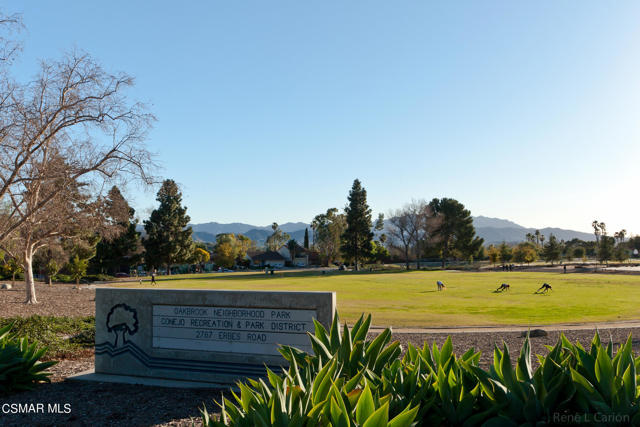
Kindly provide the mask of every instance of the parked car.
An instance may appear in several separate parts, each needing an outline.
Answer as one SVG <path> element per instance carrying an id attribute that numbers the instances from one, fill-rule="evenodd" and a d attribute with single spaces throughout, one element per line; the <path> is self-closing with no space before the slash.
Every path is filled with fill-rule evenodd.
<path id="1" fill-rule="evenodd" d="M 119 272 L 115 274 L 116 279 L 117 278 L 126 278 L 130 277 L 130 275 L 126 273 L 122 272 Z"/>

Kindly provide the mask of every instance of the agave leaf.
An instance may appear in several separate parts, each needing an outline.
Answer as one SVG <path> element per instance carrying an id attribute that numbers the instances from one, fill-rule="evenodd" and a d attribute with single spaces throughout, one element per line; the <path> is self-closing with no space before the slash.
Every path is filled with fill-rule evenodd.
<path id="1" fill-rule="evenodd" d="M 362 322 L 356 328 L 357 322 L 354 326 L 352 333 L 353 335 L 353 341 L 360 341 L 360 340 L 364 341 L 369 330 L 371 322 L 371 314 L 368 314 L 364 321 Z"/>
<path id="2" fill-rule="evenodd" d="M 308 332 L 307 333 L 311 341 L 311 344 L 315 354 L 322 360 L 327 360 L 332 358 L 332 354 L 329 350 L 321 340 Z"/>
<path id="3" fill-rule="evenodd" d="M 340 328 L 338 312 L 336 310 L 334 317 L 330 330 L 330 348 L 331 354 L 335 354 L 339 350 L 341 342 Z"/>
<path id="4" fill-rule="evenodd" d="M 484 423 L 481 425 L 484 427 L 509 427 L 513 426 L 517 427 L 519 425 L 509 418 L 502 415 L 499 415 L 488 420 Z"/>
<path id="5" fill-rule="evenodd" d="M 365 358 L 367 363 L 367 367 L 371 369 L 375 366 L 375 363 L 380 352 L 383 347 L 389 342 L 391 335 L 391 329 L 387 328 L 379 335 L 372 341 L 369 344 L 365 351 Z"/>
<path id="6" fill-rule="evenodd" d="M 409 407 L 405 408 L 401 413 L 388 422 L 387 427 L 408 427 L 412 425 L 413 421 L 418 413 L 420 408 L 417 404 L 415 407 L 410 409 Z"/>
<path id="7" fill-rule="evenodd" d="M 605 399 L 609 400 L 611 398 L 613 391 L 613 382 L 614 374 L 612 362 L 607 351 L 603 347 L 599 347 L 596 362 L 595 369 L 596 377 L 598 381 L 599 389 Z"/>
<path id="8" fill-rule="evenodd" d="M 453 352 L 453 348 L 451 338 L 451 336 L 448 336 L 443 345 L 440 352 L 440 356 L 439 361 L 440 361 L 440 365 L 444 365 L 449 359 L 451 356 Z"/>
<path id="9" fill-rule="evenodd" d="M 344 387 L 345 392 L 349 393 L 350 392 L 355 389 L 355 387 L 359 384 L 363 377 L 366 370 L 366 368 L 364 368 L 361 370 L 354 376 L 347 381 Z"/>
<path id="10" fill-rule="evenodd" d="M 382 351 L 379 355 L 377 359 L 373 368 L 373 371 L 377 373 L 381 372 L 382 368 L 388 364 L 390 360 L 394 359 L 400 354 L 402 350 L 398 341 L 395 341 Z"/>
<path id="11" fill-rule="evenodd" d="M 338 427 L 347 427 L 350 425 L 347 417 L 344 411 L 340 407 L 336 400 L 332 395 L 330 405 L 330 410 L 331 418 L 333 426 Z"/>
<path id="12" fill-rule="evenodd" d="M 520 381 L 531 381 L 532 377 L 531 356 L 531 349 L 529 336 L 528 332 L 522 347 L 520 355 L 517 361 L 516 370 L 516 378 Z"/>
<path id="13" fill-rule="evenodd" d="M 362 392 L 358 401 L 355 408 L 355 412 L 356 420 L 359 425 L 363 425 L 367 419 L 369 419 L 375 411 L 374 403 L 371 391 L 369 385 L 367 384 Z"/>
<path id="14" fill-rule="evenodd" d="M 362 425 L 364 427 L 386 427 L 388 422 L 389 404 L 390 403 L 386 402 L 374 412 L 370 416 Z"/>

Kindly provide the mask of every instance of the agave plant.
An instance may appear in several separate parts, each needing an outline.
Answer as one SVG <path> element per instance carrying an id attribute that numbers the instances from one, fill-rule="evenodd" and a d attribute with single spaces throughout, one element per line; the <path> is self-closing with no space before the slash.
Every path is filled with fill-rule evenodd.
<path id="1" fill-rule="evenodd" d="M 399 343 L 390 343 L 392 330 L 388 329 L 372 340 L 366 339 L 372 316 L 362 317 L 350 328 L 345 325 L 341 330 L 337 314 L 328 331 L 316 321 L 314 334 L 309 334 L 313 350 L 313 355 L 286 345 L 279 350 L 290 365 L 279 375 L 267 369 L 267 381 L 260 379 L 238 384 L 240 394 L 232 393 L 232 399 L 223 398 L 219 404 L 222 419 L 213 421 L 206 408 L 202 409 L 203 423 L 209 426 L 378 426 L 441 425 L 464 426 L 534 426 L 555 424 L 555 415 L 585 415 L 594 421 L 595 415 L 616 414 L 616 419 L 604 425 L 613 425 L 619 420 L 626 424 L 640 425 L 640 392 L 637 373 L 640 359 L 633 356 L 631 336 L 614 354 L 613 342 L 603 345 L 597 332 L 588 351 L 578 342 L 573 344 L 562 334 L 546 356 L 537 355 L 539 365 L 534 371 L 531 361 L 531 345 L 528 335 L 514 364 L 507 346 L 494 348 L 493 363 L 487 371 L 479 367 L 480 353 L 470 349 L 458 358 L 454 353 L 451 338 L 447 339 L 440 348 L 436 343 L 419 348 L 410 344 L 402 358 Z M 593 425 L 603 425 L 596 420 Z"/>
<path id="2" fill-rule="evenodd" d="M 304 352 L 289 346 L 283 346 L 278 350 L 291 365 L 294 360 L 299 366 L 313 365 L 317 370 L 330 359 L 336 358 L 341 375 L 349 378 L 355 376 L 364 369 L 368 378 L 379 377 L 385 365 L 399 356 L 401 352 L 400 344 L 396 342 L 389 344 L 392 333 L 390 328 L 386 329 L 374 339 L 369 341 L 366 339 L 371 323 L 371 315 L 366 316 L 362 315 L 351 329 L 345 323 L 341 334 L 339 317 L 336 312 L 329 332 L 325 329 L 323 325 L 314 319 L 315 330 L 313 334 L 308 333 L 314 354 L 310 355 Z"/>
<path id="3" fill-rule="evenodd" d="M 435 342 L 431 348 L 426 343 L 421 350 L 410 344 L 402 360 L 396 360 L 383 371 L 383 393 L 390 393 L 393 397 L 392 409 L 394 405 L 401 407 L 408 405 L 420 407 L 416 420 L 418 425 L 430 426 L 435 425 L 479 425 L 499 409 L 487 403 L 483 398 L 481 387 L 477 378 L 469 368 L 471 366 L 477 367 L 481 354 L 470 349 L 458 358 L 453 352 L 452 342 L 449 336 L 440 349 Z"/>
<path id="4" fill-rule="evenodd" d="M 638 382 L 637 369 L 640 364 L 640 357 L 635 359 L 632 350 L 632 338 L 630 334 L 625 344 L 620 347 L 614 357 L 613 352 L 613 343 L 611 339 L 606 347 L 601 343 L 599 336 L 596 332 L 588 352 L 578 343 L 573 345 L 565 339 L 565 351 L 570 354 L 574 363 L 571 367 L 571 377 L 577 391 L 576 396 L 576 403 L 583 412 L 595 412 L 603 414 L 615 414 L 629 418 L 634 426 L 640 424 L 640 393 L 638 389 Z"/>
<path id="5" fill-rule="evenodd" d="M 0 329 L 0 394 L 7 394 L 13 391 L 31 390 L 35 384 L 42 382 L 49 382 L 49 373 L 45 372 L 48 368 L 56 363 L 55 361 L 43 362 L 38 361 L 46 352 L 46 347 L 38 349 L 35 343 L 29 344 L 26 338 L 18 338 L 13 336 L 10 331 L 13 325 L 9 325 Z"/>
<path id="6" fill-rule="evenodd" d="M 396 413 L 390 412 L 391 395 L 380 395 L 378 386 L 383 368 L 392 360 L 396 359 L 402 350 L 397 342 L 387 346 L 391 336 L 389 328 L 373 340 L 366 340 L 372 316 L 361 317 L 351 329 L 346 324 L 341 335 L 339 325 L 339 319 L 336 314 L 329 332 L 316 321 L 314 334 L 309 334 L 314 354 L 310 355 L 295 348 L 287 346 L 280 347 L 280 352 L 289 363 L 289 368 L 279 376 L 267 368 L 268 383 L 261 379 L 238 384 L 240 395 L 232 392 L 232 400 L 225 398 L 218 404 L 221 411 L 220 421 L 213 420 L 204 407 L 202 411 L 203 424 L 210 426 L 232 425 L 237 426 L 269 425 L 284 426 L 391 426 L 395 427 L 410 426 L 419 410 L 418 406 L 407 405 Z"/>

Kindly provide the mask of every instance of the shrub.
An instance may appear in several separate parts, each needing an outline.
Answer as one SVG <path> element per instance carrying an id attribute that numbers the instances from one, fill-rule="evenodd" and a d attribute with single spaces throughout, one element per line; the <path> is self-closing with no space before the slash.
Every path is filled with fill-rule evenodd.
<path id="1" fill-rule="evenodd" d="M 38 349 L 36 343 L 30 344 L 26 338 L 18 338 L 10 332 L 12 325 L 8 325 L 0 329 L 0 394 L 7 394 L 14 391 L 29 390 L 33 388 L 35 384 L 42 382 L 49 382 L 49 373 L 43 372 L 48 368 L 56 363 L 55 361 L 43 362 L 38 361 L 47 351 L 46 347 Z"/>
<path id="2" fill-rule="evenodd" d="M 93 275 L 89 275 L 85 276 L 83 280 L 85 280 L 89 282 L 102 281 L 112 281 L 116 279 L 114 278 L 116 277 L 105 274 L 91 274 Z"/>
<path id="3" fill-rule="evenodd" d="M 57 282 L 68 283 L 73 283 L 75 282 L 73 278 L 69 275 L 67 274 L 59 273 L 54 276 L 53 275 L 53 280 Z"/>
<path id="4" fill-rule="evenodd" d="M 34 315 L 26 318 L 18 317 L 0 319 L 0 328 L 12 325 L 14 335 L 26 338 L 30 342 L 36 342 L 48 348 L 45 359 L 49 358 L 72 357 L 75 353 L 82 352 L 93 347 L 95 340 L 95 318 L 91 316 L 79 318 L 46 316 Z"/>
<path id="5" fill-rule="evenodd" d="M 530 340 L 526 338 L 519 355 L 513 364 L 507 345 L 495 347 L 493 364 L 486 370 L 479 367 L 480 353 L 470 349 L 458 358 L 454 353 L 451 338 L 447 338 L 442 347 L 425 345 L 420 349 L 410 344 L 402 357 L 399 343 L 391 342 L 391 330 L 387 329 L 373 340 L 366 340 L 372 316 L 361 317 L 351 329 L 345 325 L 341 333 L 337 316 L 328 330 L 315 321 L 315 332 L 309 336 L 313 350 L 313 355 L 285 345 L 279 351 L 290 364 L 280 375 L 267 369 L 267 382 L 261 379 L 239 383 L 240 394 L 232 393 L 232 399 L 223 398 L 217 405 L 221 408 L 220 421 L 214 420 L 204 407 L 201 412 L 205 426 L 251 426 L 255 425 L 322 426 L 410 426 L 455 425 L 468 426 L 552 425 L 558 416 L 578 416 L 595 426 L 607 414 L 613 414 L 623 424 L 640 425 L 640 394 L 636 369 L 640 362 L 633 354 L 631 337 L 614 353 L 614 343 L 602 344 L 596 332 L 588 352 L 580 343 L 573 344 L 563 334 L 545 356 L 538 355 L 539 366 L 534 370 L 532 366 Z"/>

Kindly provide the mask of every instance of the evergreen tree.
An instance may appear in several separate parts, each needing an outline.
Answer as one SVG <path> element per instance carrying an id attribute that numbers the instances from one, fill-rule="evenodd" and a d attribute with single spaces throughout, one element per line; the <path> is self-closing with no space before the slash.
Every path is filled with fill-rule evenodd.
<path id="1" fill-rule="evenodd" d="M 612 259 L 614 254 L 615 240 L 614 238 L 603 234 L 600 238 L 600 242 L 597 254 L 598 256 L 598 261 L 601 263 L 607 263 Z"/>
<path id="2" fill-rule="evenodd" d="M 309 249 L 309 237 L 308 228 L 305 228 L 305 231 L 303 244 L 305 249 Z"/>
<path id="3" fill-rule="evenodd" d="M 435 198 L 429 204 L 434 213 L 439 217 L 438 225 L 433 233 L 435 242 L 437 240 L 442 256 L 442 266 L 444 269 L 446 260 L 454 254 L 459 255 L 466 260 L 477 255 L 483 243 L 483 239 L 476 236 L 470 211 L 466 209 L 463 204 L 454 199 L 446 198 L 439 199 Z"/>
<path id="4" fill-rule="evenodd" d="M 367 194 L 365 188 L 362 187 L 360 181 L 355 179 L 348 197 L 349 202 L 345 209 L 347 227 L 342 236 L 342 244 L 341 249 L 347 259 L 353 259 L 356 272 L 358 269 L 360 259 L 370 259 L 372 247 L 371 242 L 373 238 L 371 210 L 367 203 Z"/>
<path id="5" fill-rule="evenodd" d="M 154 266 L 167 265 L 167 274 L 171 274 L 171 265 L 189 261 L 194 251 L 194 243 L 192 239 L 192 228 L 187 226 L 191 218 L 186 213 L 187 208 L 182 206 L 182 195 L 177 185 L 173 180 L 166 179 L 157 194 L 156 200 L 160 203 L 159 207 L 151 213 L 150 219 L 143 222 L 147 237 L 142 241 L 146 251 L 145 260 L 148 267 Z"/>
<path id="6" fill-rule="evenodd" d="M 346 221 L 345 214 L 339 214 L 337 208 L 329 208 L 325 214 L 320 214 L 315 216 L 311 224 L 314 238 L 314 249 L 318 251 L 322 265 L 327 266 L 335 261 L 340 259 L 340 249 L 342 236 L 346 227 Z"/>
<path id="7" fill-rule="evenodd" d="M 503 265 L 508 264 L 506 263 L 510 262 L 513 257 L 513 252 L 512 248 L 503 241 L 498 248 L 499 254 L 499 258 L 502 264 Z"/>
<path id="8" fill-rule="evenodd" d="M 96 248 L 96 255 L 91 261 L 89 268 L 92 272 L 114 274 L 120 272 L 122 268 L 127 267 L 127 274 L 130 266 L 134 266 L 139 263 L 141 259 L 140 248 L 140 233 L 135 230 L 138 222 L 135 218 L 135 210 L 129 206 L 118 188 L 115 185 L 109 192 L 107 198 L 107 207 L 119 207 L 116 209 L 125 209 L 127 212 L 126 217 L 128 221 L 117 221 L 122 231 L 115 236 L 110 238 L 103 238 L 98 244 Z"/>
<path id="9" fill-rule="evenodd" d="M 550 234 L 549 238 L 546 244 L 544 244 L 542 254 L 545 262 L 551 262 L 552 266 L 555 261 L 560 261 L 562 256 L 562 245 L 553 234 Z"/>

